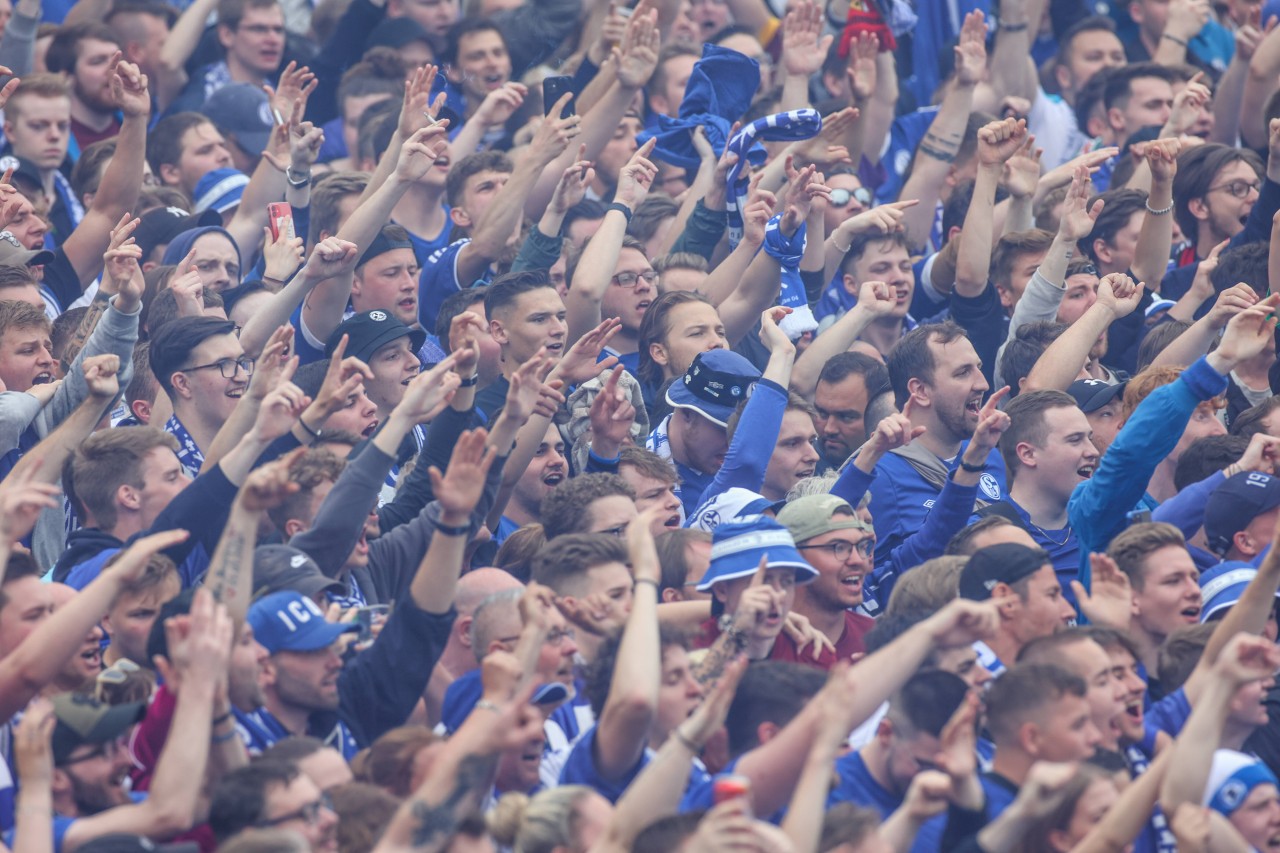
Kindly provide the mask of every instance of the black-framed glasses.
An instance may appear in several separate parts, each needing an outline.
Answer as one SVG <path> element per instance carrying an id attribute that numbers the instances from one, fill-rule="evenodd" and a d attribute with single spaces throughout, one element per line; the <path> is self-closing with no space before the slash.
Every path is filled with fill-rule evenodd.
<path id="1" fill-rule="evenodd" d="M 658 273 L 652 270 L 647 270 L 640 273 L 626 272 L 612 276 L 611 280 L 613 283 L 625 288 L 633 287 L 637 284 L 638 280 L 642 279 L 651 286 L 655 284 L 658 279 Z"/>
<path id="2" fill-rule="evenodd" d="M 1261 183 L 1257 181 L 1252 182 L 1241 179 L 1210 187 L 1206 192 L 1212 192 L 1218 190 L 1226 190 L 1233 196 L 1239 199 L 1245 199 L 1251 190 L 1256 192 L 1260 190 Z"/>
<path id="3" fill-rule="evenodd" d="M 871 191 L 865 187 L 859 187 L 853 190 L 841 188 L 831 190 L 830 197 L 830 206 L 837 208 L 842 208 L 848 205 L 851 199 L 857 201 L 864 207 L 870 207 L 872 203 Z"/>
<path id="4" fill-rule="evenodd" d="M 277 826 L 295 820 L 299 820 L 313 826 L 318 823 L 323 810 L 332 810 L 332 802 L 330 796 L 324 792 L 317 800 L 307 803 L 294 812 L 275 818 L 261 821 L 254 825 L 259 828 L 265 828 Z"/>
<path id="5" fill-rule="evenodd" d="M 874 554 L 875 546 L 875 539 L 868 537 L 855 543 L 844 540 L 837 540 L 823 544 L 797 546 L 798 550 L 824 550 L 828 552 L 838 561 L 845 562 L 855 549 L 862 558 L 869 558 Z"/>
<path id="6" fill-rule="evenodd" d="M 183 368 L 178 372 L 191 372 L 213 368 L 218 368 L 223 378 L 230 379 L 234 378 L 238 371 L 242 371 L 247 375 L 253 375 L 256 359 L 248 356 L 241 356 L 234 359 L 228 358 L 212 363 Z"/>

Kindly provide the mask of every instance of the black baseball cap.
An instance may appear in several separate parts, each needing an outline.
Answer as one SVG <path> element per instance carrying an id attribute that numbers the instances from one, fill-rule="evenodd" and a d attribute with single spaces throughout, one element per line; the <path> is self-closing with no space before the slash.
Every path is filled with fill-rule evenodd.
<path id="1" fill-rule="evenodd" d="M 39 168 L 31 160 L 11 154 L 0 156 L 0 174 L 8 170 L 13 169 L 12 179 L 16 181 L 21 180 L 26 182 L 33 188 L 43 191 L 43 183 Z"/>
<path id="2" fill-rule="evenodd" d="M 1127 383 L 1110 384 L 1098 379 L 1075 380 L 1067 391 L 1075 400 L 1078 407 L 1087 414 L 1096 411 L 1123 394 Z"/>
<path id="3" fill-rule="evenodd" d="M 1256 471 L 1246 471 L 1234 475 L 1217 486 L 1212 492 L 1205 506 L 1204 527 L 1207 543 L 1212 551 L 1221 556 L 1229 552 L 1235 534 L 1243 530 L 1258 516 L 1280 505 L 1280 478 Z"/>
<path id="4" fill-rule="evenodd" d="M 331 335 L 326 343 L 325 356 L 330 357 L 344 334 L 350 338 L 345 353 L 367 362 L 380 347 L 401 337 L 409 337 L 412 350 L 417 353 L 425 341 L 426 333 L 422 329 L 409 327 L 386 311 L 376 309 L 355 314 L 343 321 Z"/>
<path id="5" fill-rule="evenodd" d="M 1050 556 L 1045 550 L 1014 543 L 1001 543 L 976 550 L 962 570 L 959 579 L 959 596 L 964 599 L 979 601 L 989 600 L 997 583 L 1013 584 L 1032 575 L 1043 566 L 1052 562 Z"/>
<path id="6" fill-rule="evenodd" d="M 324 575 L 313 559 L 303 551 L 288 545 L 263 545 L 254 550 L 253 587 L 256 593 L 264 592 L 269 593 L 285 590 L 294 590 L 310 598 L 316 598 L 319 594 L 329 592 L 342 594 L 347 591 L 344 585 Z"/>

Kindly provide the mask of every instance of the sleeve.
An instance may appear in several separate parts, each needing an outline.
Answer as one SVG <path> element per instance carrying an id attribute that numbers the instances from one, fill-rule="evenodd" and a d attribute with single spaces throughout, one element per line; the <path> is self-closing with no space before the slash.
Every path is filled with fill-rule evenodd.
<path id="1" fill-rule="evenodd" d="M 139 313 L 127 315 L 115 309 L 114 300 L 103 314 L 52 400 L 39 414 L 37 422 L 41 435 L 47 435 L 88 397 L 88 387 L 83 377 L 82 364 L 86 357 L 113 352 L 120 358 L 119 385 L 122 390 L 127 387 L 132 375 L 132 352 L 137 341 Z"/>
<path id="2" fill-rule="evenodd" d="M 993 387 L 999 388 L 1007 384 L 999 369 L 1000 361 L 1007 343 L 1015 338 L 1018 330 L 1024 325 L 1037 322 L 1050 322 L 1055 320 L 1062 299 L 1065 294 L 1065 287 L 1060 287 L 1047 280 L 1037 269 L 1033 275 L 1023 295 L 1017 302 L 1005 336 L 996 353 L 993 373 L 994 377 Z"/>
<path id="3" fill-rule="evenodd" d="M 977 842 L 977 835 L 987 824 L 985 809 L 972 811 L 950 804 L 946 816 L 946 824 L 942 836 L 941 851 L 964 851 L 971 853 L 984 850 Z"/>
<path id="4" fill-rule="evenodd" d="M 317 89 L 309 100 L 307 120 L 321 125 L 339 115 L 337 91 L 343 72 L 360 60 L 367 37 L 384 17 L 384 9 L 367 0 L 353 0 L 334 29 L 334 34 L 309 64 L 318 81 Z"/>
<path id="5" fill-rule="evenodd" d="M 394 462 L 392 457 L 370 444 L 350 462 L 322 503 L 310 528 L 293 536 L 287 544 L 305 552 L 314 559 L 321 570 L 327 577 L 336 577 L 359 538 L 369 511 L 375 504 L 380 490 Z"/>
<path id="6" fill-rule="evenodd" d="M 543 234 L 535 223 L 520 248 L 516 258 L 512 264 L 511 273 L 528 270 L 548 270 L 554 265 L 562 250 L 562 241 L 560 235 L 550 236 Z"/>
<path id="7" fill-rule="evenodd" d="M 1212 491 L 1226 479 L 1223 471 L 1218 471 L 1201 481 L 1190 485 L 1181 490 L 1178 494 L 1161 504 L 1152 514 L 1152 521 L 1171 523 L 1176 527 L 1190 540 L 1203 525 L 1207 502 Z"/>
<path id="8" fill-rule="evenodd" d="M 756 384 L 746 405 L 726 453 L 725 459 L 710 485 L 704 490 L 699 500 L 699 505 L 730 488 L 738 487 L 759 492 L 779 434 L 788 399 L 787 391 L 775 382 L 761 378 Z"/>
<path id="9" fill-rule="evenodd" d="M 548 57 L 572 30 L 582 12 L 582 0 L 532 0 L 494 17 L 504 36 L 511 56 L 513 78 L 519 76 Z"/>
<path id="10" fill-rule="evenodd" d="M 883 583 L 883 576 L 895 576 L 920 565 L 927 560 L 943 554 L 947 544 L 954 535 L 967 525 L 973 512 L 978 486 L 964 486 L 954 483 L 954 471 L 948 477 L 938 498 L 919 530 L 909 535 L 890 551 L 887 562 L 877 566 L 876 571 Z"/>
<path id="11" fill-rule="evenodd" d="M 840 497 L 856 508 L 876 478 L 876 472 L 867 473 L 850 464 L 833 485 L 829 493 Z"/>
<path id="12" fill-rule="evenodd" d="M 725 213 L 721 211 L 710 211 L 700 199 L 686 221 L 684 230 L 672 245 L 671 252 L 690 252 L 710 259 L 715 248 L 724 234 L 726 227 Z"/>
<path id="13" fill-rule="evenodd" d="M 434 466 L 446 472 L 453 449 L 462 433 L 476 422 L 475 409 L 460 413 L 448 407 L 431 422 L 423 448 L 413 469 L 397 491 L 394 499 L 378 509 L 380 528 L 384 533 L 413 519 L 433 498 L 429 469 Z"/>
<path id="14" fill-rule="evenodd" d="M 339 715 L 356 736 L 357 743 L 367 746 L 387 731 L 405 724 L 425 690 L 433 668 L 443 653 L 457 614 L 453 609 L 444 614 L 426 613 L 407 600 L 395 607 L 376 642 L 343 668 L 339 676 Z"/>
<path id="15" fill-rule="evenodd" d="M 158 516 L 150 528 L 131 537 L 130 542 L 148 534 L 168 530 L 186 529 L 191 533 L 187 540 L 166 550 L 165 554 L 180 566 L 197 545 L 203 544 L 208 554 L 213 554 L 220 538 L 238 489 L 226 476 L 218 464 L 204 472 L 173 499 Z"/>
<path id="16" fill-rule="evenodd" d="M 954 320 L 965 329 L 981 361 L 983 374 L 989 381 L 993 381 L 994 364 L 999 347 L 1005 336 L 1005 316 L 995 288 L 988 283 L 980 295 L 971 298 L 952 293 L 951 310 Z"/>
<path id="17" fill-rule="evenodd" d="M 1222 393 L 1226 385 L 1226 378 L 1217 373 L 1203 356 L 1171 383 L 1155 390 L 1141 403 L 1114 440 L 1091 478 L 1075 488 L 1068 503 L 1068 518 L 1080 537 L 1081 554 L 1101 551 L 1125 525 L 1126 515 L 1142 497 L 1155 468 L 1175 447 L 1195 407 L 1201 402 Z M 1080 578 L 1087 590 L 1091 579 L 1088 560 L 1081 560 Z"/>
<path id="18" fill-rule="evenodd" d="M 41 410 L 40 400 L 24 392 L 6 392 L 0 393 L 0 454 L 18 447 L 21 436 L 39 414 Z"/>
<path id="19" fill-rule="evenodd" d="M 584 473 L 608 473 L 617 474 L 620 457 L 612 459 L 606 459 L 600 456 L 588 447 L 588 455 Z"/>
<path id="20" fill-rule="evenodd" d="M 31 73 L 34 68 L 34 55 L 36 35 L 40 22 L 38 18 L 27 17 L 15 9 L 0 39 L 0 62 L 8 67 L 16 77 Z"/>

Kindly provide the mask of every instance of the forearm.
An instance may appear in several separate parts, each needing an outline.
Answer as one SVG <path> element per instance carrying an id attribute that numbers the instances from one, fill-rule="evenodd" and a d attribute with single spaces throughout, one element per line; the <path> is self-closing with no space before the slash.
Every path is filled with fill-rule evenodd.
<path id="1" fill-rule="evenodd" d="M 1006 215 L 1002 227 L 1002 235 L 1028 230 L 1035 226 L 1031 196 L 1020 196 L 1007 199 Z"/>
<path id="2" fill-rule="evenodd" d="M 781 283 L 779 262 L 760 251 L 753 259 L 740 279 L 739 287 L 721 305 L 719 311 L 725 326 L 726 337 L 731 347 L 735 346 L 750 330 L 762 312 L 778 298 Z"/>
<path id="3" fill-rule="evenodd" d="M 702 287 L 702 291 L 717 309 L 733 294 L 759 250 L 759 245 L 743 239 L 721 263 L 711 270 Z"/>
<path id="4" fill-rule="evenodd" d="M 242 258 L 247 259 L 256 256 L 263 241 L 263 230 L 268 224 L 267 205 L 284 199 L 287 183 L 284 172 L 277 170 L 266 157 L 261 157 L 243 192 L 240 204 L 233 218 L 226 228 L 239 246 Z"/>
<path id="5" fill-rule="evenodd" d="M 237 486 L 242 485 L 258 459 L 272 442 L 258 435 L 251 427 L 228 453 L 218 463 L 220 468 L 229 481 Z M 211 466 L 206 458 L 205 469 Z"/>
<path id="6" fill-rule="evenodd" d="M 908 853 L 911 849 L 914 842 L 923 824 L 920 819 L 910 814 L 906 805 L 902 804 L 883 820 L 877 831 L 879 838 L 886 843 L 896 853 Z"/>
<path id="7" fill-rule="evenodd" d="M 1152 58 L 1153 62 L 1167 67 L 1186 64 L 1187 60 L 1188 50 L 1187 40 L 1167 34 L 1162 35 Z"/>
<path id="8" fill-rule="evenodd" d="M 601 322 L 601 305 L 620 255 L 627 224 L 626 218 L 619 210 L 609 210 L 598 229 L 587 244 L 578 263 L 566 300 L 568 332 L 565 345 L 571 345 Z"/>
<path id="9" fill-rule="evenodd" d="M 430 544 L 410 585 L 410 594 L 414 603 L 421 609 L 429 613 L 438 614 L 447 613 L 452 606 L 457 581 L 462 571 L 465 548 L 468 540 L 467 536 L 446 535 L 437 529 L 431 538 Z M 470 520 L 466 517 L 453 517 L 442 514 L 442 521 L 451 526 L 467 527 Z"/>
<path id="10" fill-rule="evenodd" d="M 204 466 L 207 470 L 217 464 L 238 445 L 252 427 L 257 417 L 261 401 L 252 397 L 246 393 L 235 406 L 231 414 L 219 429 L 205 454 Z"/>
<path id="11" fill-rule="evenodd" d="M 1015 96 L 1033 102 L 1037 95 L 1038 82 L 1033 62 L 1030 58 L 1032 34 L 1038 31 L 1039 23 L 1043 16 L 1044 0 L 1028 0 L 1001 10 L 1001 27 L 996 33 L 991 58 L 989 80 L 998 97 Z"/>
<path id="12" fill-rule="evenodd" d="M 1124 788 L 1119 797 L 1102 818 L 1073 849 L 1071 853 L 1115 853 L 1130 845 L 1149 821 L 1157 801 L 1172 752 L 1166 749 L 1145 771 L 1138 775 Z"/>
<path id="13" fill-rule="evenodd" d="M 1088 359 L 1090 350 L 1099 337 L 1111 324 L 1113 316 L 1108 309 L 1095 304 L 1052 343 L 1036 362 L 1025 382 L 1024 392 L 1034 390 L 1058 390 L 1065 391 L 1076 378 Z"/>
<path id="14" fill-rule="evenodd" d="M 590 853 L 627 853 L 632 850 L 635 839 L 643 829 L 661 817 L 675 814 L 688 781 L 692 756 L 687 747 L 676 738 L 669 738 L 626 789 L 614 808 L 602 848 L 593 846 Z"/>
<path id="15" fill-rule="evenodd" d="M 802 771 L 781 827 L 798 851 L 818 850 L 827 799 L 831 783 L 832 769 L 836 756 L 832 745 L 816 740 Z"/>
<path id="16" fill-rule="evenodd" d="M 1051 245 L 1037 271 L 1049 283 L 1060 289 L 1064 286 L 1067 268 L 1077 249 L 1076 242 L 1066 237 L 1060 232 L 1055 235 Z M 1011 334 L 1016 333 L 1016 329 L 1011 329 Z"/>
<path id="17" fill-rule="evenodd" d="M 13 14 L 0 41 L 0 63 L 9 68 L 15 76 L 21 77 L 30 73 L 34 68 L 35 42 L 41 15 L 41 5 L 39 1 L 26 0 L 15 5 Z M 71 23 L 71 17 L 79 7 L 86 4 L 82 1 L 72 8 L 65 23 Z M 105 11 L 96 19 L 101 20 L 105 15 Z"/>
<path id="18" fill-rule="evenodd" d="M 991 166 L 979 165 L 973 193 L 959 238 L 961 242 L 958 251 L 954 292 L 961 296 L 976 297 L 988 285 L 990 265 L 996 185 L 1000 177 L 999 165 Z"/>
<path id="19" fill-rule="evenodd" d="M 1214 90 L 1213 103 L 1214 126 L 1210 133 L 1209 141 L 1235 146 L 1239 137 L 1246 82 L 1248 78 L 1248 61 L 1242 61 L 1237 53 L 1230 63 Z M 1159 207 L 1153 203 L 1151 207 Z"/>
<path id="20" fill-rule="evenodd" d="M 13 850 L 17 853 L 54 853 L 53 834 L 49 831 L 53 820 L 53 809 L 51 780 L 29 780 L 23 776 L 16 796 L 15 825 L 13 840 Z"/>
<path id="21" fill-rule="evenodd" d="M 618 647 L 617 658 L 605 705 L 601 714 L 596 734 L 596 750 L 600 771 L 605 778 L 618 778 L 634 765 L 644 751 L 658 703 L 661 678 L 661 657 L 657 613 L 657 587 L 655 583 L 644 582 L 635 584 L 632 607 Z"/>
<path id="22" fill-rule="evenodd" d="M 784 79 L 780 101 L 779 111 L 785 112 L 810 107 L 807 77 L 787 74 Z"/>
<path id="23" fill-rule="evenodd" d="M 1199 802 L 1203 794 L 1215 752 L 1219 746 L 1227 719 L 1233 688 L 1216 673 L 1212 672 L 1203 692 L 1194 705 L 1186 724 L 1174 743 L 1168 771 L 1165 775 L 1160 790 L 1160 805 L 1166 814 L 1172 814 L 1181 802 Z"/>
<path id="24" fill-rule="evenodd" d="M 146 804 L 157 816 L 170 833 L 180 831 L 192 825 L 203 785 L 209 756 L 212 728 L 213 683 L 187 677 L 183 682 L 177 701 L 170 731 L 178 735 L 167 739 L 158 759 Z"/>
<path id="25" fill-rule="evenodd" d="M 1246 587 L 1239 600 L 1229 609 L 1212 633 L 1201 656 L 1202 662 L 1210 665 L 1216 661 L 1222 650 L 1233 637 L 1241 633 L 1259 635 L 1263 633 L 1270 615 L 1274 608 L 1277 591 L 1280 587 L 1280 555 L 1272 556 L 1277 549 L 1272 548 L 1256 574 Z"/>
<path id="26" fill-rule="evenodd" d="M 870 99 L 863 103 L 853 103 L 861 112 L 859 119 L 852 124 L 846 134 L 846 146 L 854 163 L 858 164 L 863 156 L 872 164 L 878 164 L 896 115 L 896 108 L 899 97 L 898 77 L 893 52 L 885 52 L 878 55 L 876 61 L 877 69 L 876 86 Z"/>
<path id="27" fill-rule="evenodd" d="M 114 224 L 127 212 L 133 210 L 136 206 L 144 174 L 147 127 L 147 115 L 135 116 L 126 115 L 122 123 L 120 132 L 116 139 L 116 154 L 110 158 L 91 206 L 92 210 L 100 212 Z"/>
<path id="28" fill-rule="evenodd" d="M 1280 29 L 1276 29 L 1263 38 L 1250 62 L 1247 77 L 1244 84 L 1243 99 L 1240 116 L 1240 131 L 1242 139 L 1247 146 L 1257 148 L 1266 148 L 1268 136 L 1265 107 L 1274 92 L 1280 88 Z"/>
<path id="29" fill-rule="evenodd" d="M 539 216 L 549 202 L 564 171 L 579 158 L 578 153 L 581 146 L 585 145 L 584 159 L 595 161 L 616 132 L 631 103 L 636 90 L 621 85 L 615 80 L 598 102 L 582 115 L 579 134 L 571 145 L 564 152 L 541 171 L 531 189 L 520 194 L 521 209 L 531 218 Z M 597 79 L 606 76 L 606 70 L 602 69 Z"/>
<path id="30" fill-rule="evenodd" d="M 697 205 L 698 201 L 704 198 L 711 190 L 715 182 L 715 170 L 716 162 L 703 160 L 696 174 L 694 180 L 685 194 L 676 216 L 664 234 L 655 250 L 654 257 L 659 257 L 670 253 L 677 240 L 684 232 L 685 226 Z"/>
<path id="31" fill-rule="evenodd" d="M 159 67 L 169 74 L 180 74 L 185 81 L 184 66 L 196 48 L 204 31 L 206 22 L 216 7 L 218 0 L 195 0 L 179 17 L 166 37 L 160 50 Z"/>
<path id="32" fill-rule="evenodd" d="M 253 557 L 260 514 L 246 510 L 238 499 L 233 505 L 202 584 L 212 595 L 215 601 L 222 603 L 237 626 L 244 622 L 253 592 Z"/>
<path id="33" fill-rule="evenodd" d="M 266 305 L 255 311 L 248 319 L 240 330 L 239 340 L 245 354 L 255 358 L 260 355 L 272 333 L 281 326 L 288 325 L 293 313 L 317 283 L 307 276 L 304 268 L 295 275 L 283 289 L 273 295 Z"/>
<path id="34" fill-rule="evenodd" d="M 1171 181 L 1153 179 L 1145 213 L 1138 237 L 1132 269 L 1137 281 L 1148 285 L 1148 289 L 1157 289 L 1167 267 L 1172 244 L 1172 212 L 1154 216 L 1149 210 L 1165 210 L 1173 205 Z"/>
<path id="35" fill-rule="evenodd" d="M 476 223 L 468 249 L 478 255 L 486 265 L 499 257 L 524 218 L 525 203 L 543 169 L 544 163 L 535 159 L 534 151 L 529 147 L 507 181 L 494 197 L 491 203 Z M 557 181 L 563 173 L 562 169 L 556 176 Z"/>
<path id="36" fill-rule="evenodd" d="M 61 481 L 63 465 L 75 450 L 94 430 L 113 400 L 90 395 L 50 434 L 37 444 L 37 451 L 24 454 L 9 474 L 20 477 L 30 474 L 31 478 L 38 482 L 57 484 Z"/>
<path id="37" fill-rule="evenodd" d="M 1191 327 L 1183 332 L 1166 346 L 1154 359 L 1151 366 L 1161 366 L 1186 367 L 1207 353 L 1218 335 L 1219 330 L 1213 326 L 1208 315 L 1193 323 Z"/>
<path id="38" fill-rule="evenodd" d="M 862 306 L 855 305 L 824 332 L 815 338 L 796 361 L 790 377 L 790 389 L 806 399 L 812 400 L 822 368 L 832 357 L 848 351 L 873 318 Z"/>

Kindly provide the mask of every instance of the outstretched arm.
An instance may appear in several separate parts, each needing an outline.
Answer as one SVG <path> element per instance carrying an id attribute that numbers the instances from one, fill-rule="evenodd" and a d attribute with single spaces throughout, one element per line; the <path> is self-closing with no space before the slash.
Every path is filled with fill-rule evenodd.
<path id="1" fill-rule="evenodd" d="M 1114 321 L 1131 313 L 1135 310 L 1142 296 L 1143 286 L 1135 283 L 1122 273 L 1112 273 L 1104 277 L 1099 284 L 1097 300 L 1086 312 L 1051 344 L 1036 362 L 1023 387 L 1024 391 L 1048 389 L 1065 390 L 1076 379 L 1088 360 L 1090 349 Z"/>

